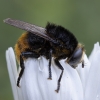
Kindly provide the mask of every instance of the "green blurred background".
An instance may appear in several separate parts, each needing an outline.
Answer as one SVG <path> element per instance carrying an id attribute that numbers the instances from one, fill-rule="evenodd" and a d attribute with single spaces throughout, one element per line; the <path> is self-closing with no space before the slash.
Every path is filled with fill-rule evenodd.
<path id="1" fill-rule="evenodd" d="M 0 43 L 0 100 L 13 100 L 13 97 L 10 83 L 7 69 L 5 57 L 5 52 L 8 47 L 14 47 L 14 45 L 16 42 L 16 41 L 23 31 L 19 29 L 13 27 L 3 23 L 3 19 L 10 17 L 10 18 L 22 20 L 28 22 L 44 27 L 48 21 L 51 22 L 61 25 L 65 27 L 75 34 L 75 35 L 79 41 L 85 45 L 87 55 L 89 55 L 90 54 L 93 47 L 94 43 L 98 41 L 100 42 L 100 1 L 94 0 L 83 0 L 85 1 L 79 0 L 40 0 L 42 1 L 36 0 L 0 0 Z"/>

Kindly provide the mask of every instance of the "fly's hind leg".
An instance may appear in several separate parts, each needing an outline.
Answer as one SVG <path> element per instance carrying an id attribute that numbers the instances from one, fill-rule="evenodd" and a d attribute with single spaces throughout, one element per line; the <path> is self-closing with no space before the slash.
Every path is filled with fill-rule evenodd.
<path id="1" fill-rule="evenodd" d="M 22 52 L 20 56 L 20 64 L 21 70 L 18 77 L 17 82 L 17 86 L 19 87 L 20 80 L 23 74 L 25 68 L 24 63 L 23 57 L 26 58 L 31 57 L 36 58 L 40 57 L 38 56 L 40 55 L 35 52 Z"/>
<path id="2" fill-rule="evenodd" d="M 20 56 L 20 64 L 21 70 L 18 77 L 17 81 L 17 85 L 19 88 L 20 78 L 21 78 L 24 71 L 25 66 L 24 68 L 24 62 L 21 54 Z"/>
<path id="3" fill-rule="evenodd" d="M 59 63 L 58 59 L 55 59 L 55 63 L 59 69 L 61 69 L 62 72 L 61 73 L 59 77 L 57 85 L 57 89 L 55 91 L 58 93 L 60 89 L 60 84 L 64 70 L 64 69 L 60 63 Z"/>

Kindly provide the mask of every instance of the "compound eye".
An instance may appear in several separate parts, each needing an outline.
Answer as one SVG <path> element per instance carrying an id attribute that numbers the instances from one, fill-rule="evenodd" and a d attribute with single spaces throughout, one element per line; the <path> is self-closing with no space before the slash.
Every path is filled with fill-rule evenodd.
<path id="1" fill-rule="evenodd" d="M 74 68 L 76 68 L 79 63 L 80 63 L 83 53 L 83 52 L 82 48 L 79 48 L 75 50 L 71 57 L 67 59 L 68 64 Z"/>
<path id="2" fill-rule="evenodd" d="M 80 60 L 82 56 L 82 52 L 83 52 L 81 48 L 80 48 L 76 50 L 75 51 L 72 56 L 72 60 Z"/>

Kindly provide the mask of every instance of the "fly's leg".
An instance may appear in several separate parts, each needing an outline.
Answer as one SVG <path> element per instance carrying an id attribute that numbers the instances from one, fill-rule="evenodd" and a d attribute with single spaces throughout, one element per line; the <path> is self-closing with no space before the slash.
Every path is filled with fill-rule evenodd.
<path id="1" fill-rule="evenodd" d="M 17 82 L 17 86 L 20 87 L 19 85 L 20 81 L 21 78 L 24 71 L 25 66 L 24 68 L 24 62 L 21 54 L 20 56 L 20 64 L 21 70 L 18 77 Z"/>
<path id="2" fill-rule="evenodd" d="M 57 85 L 57 89 L 55 91 L 58 93 L 60 89 L 60 84 L 64 70 L 64 69 L 60 63 L 59 63 L 58 59 L 55 59 L 55 63 L 59 69 L 61 69 L 62 72 L 61 73 L 59 77 Z"/>
<path id="3" fill-rule="evenodd" d="M 84 59 L 82 62 L 82 68 L 84 68 Z"/>
<path id="4" fill-rule="evenodd" d="M 48 71 L 49 69 L 49 75 L 48 79 L 52 80 L 52 77 L 51 66 L 52 54 L 52 50 L 51 48 L 49 55 L 49 66 Z"/>
<path id="5" fill-rule="evenodd" d="M 38 56 L 40 55 L 35 52 L 22 52 L 20 56 L 20 64 L 21 70 L 18 77 L 17 82 L 17 86 L 19 87 L 20 80 L 24 72 L 24 68 L 25 69 L 23 57 L 26 58 L 31 57 L 36 58 L 40 57 Z"/>

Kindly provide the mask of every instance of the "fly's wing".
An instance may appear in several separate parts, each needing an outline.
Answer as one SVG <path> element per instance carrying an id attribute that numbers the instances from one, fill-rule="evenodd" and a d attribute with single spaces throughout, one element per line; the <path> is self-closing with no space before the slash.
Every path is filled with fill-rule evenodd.
<path id="1" fill-rule="evenodd" d="M 4 20 L 4 22 L 11 25 L 21 29 L 24 30 L 25 30 L 34 34 L 47 40 L 48 41 L 52 42 L 56 44 L 57 44 L 57 41 L 46 35 L 46 29 L 32 24 L 22 21 L 18 20 L 14 20 L 10 18 L 8 18 Z"/>

